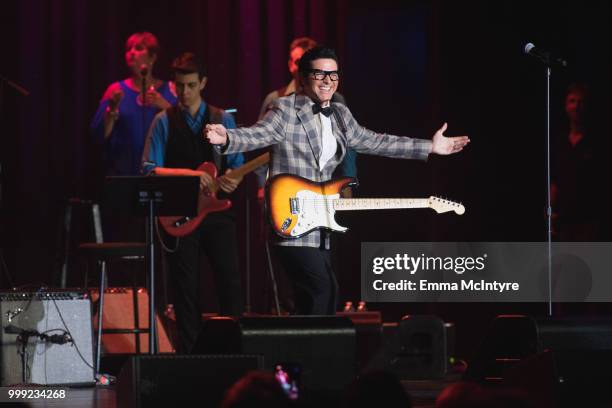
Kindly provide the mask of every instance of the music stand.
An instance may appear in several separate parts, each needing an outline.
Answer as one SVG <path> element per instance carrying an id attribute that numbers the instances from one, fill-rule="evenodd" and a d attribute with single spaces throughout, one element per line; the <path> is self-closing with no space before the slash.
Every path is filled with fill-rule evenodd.
<path id="1" fill-rule="evenodd" d="M 148 217 L 146 228 L 147 257 L 149 277 L 149 354 L 157 354 L 155 315 L 155 245 L 154 241 L 155 217 L 160 216 L 193 216 L 197 215 L 200 180 L 198 176 L 108 176 L 106 180 L 105 190 L 106 202 L 113 208 L 122 208 L 130 214 L 135 216 L 140 215 Z"/>

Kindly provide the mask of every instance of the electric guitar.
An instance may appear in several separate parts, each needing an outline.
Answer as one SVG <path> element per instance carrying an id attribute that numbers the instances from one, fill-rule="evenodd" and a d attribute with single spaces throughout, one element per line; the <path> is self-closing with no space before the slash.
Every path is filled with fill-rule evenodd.
<path id="1" fill-rule="evenodd" d="M 200 191 L 198 199 L 198 213 L 196 217 L 172 216 L 159 217 L 159 221 L 164 230 L 170 235 L 176 237 L 182 237 L 191 234 L 200 224 L 209 213 L 223 211 L 229 209 L 233 203 L 228 199 L 217 199 L 216 195 L 219 190 L 219 186 L 216 180 L 218 171 L 214 163 L 206 162 L 198 166 L 197 170 L 206 172 L 213 177 L 213 184 L 209 191 Z M 227 175 L 230 177 L 242 177 L 260 166 L 268 163 L 270 157 L 269 153 L 265 153 L 237 168 Z"/>
<path id="2" fill-rule="evenodd" d="M 465 211 L 464 205 L 436 197 L 420 198 L 340 198 L 340 191 L 348 186 L 356 185 L 355 179 L 349 177 L 341 178 L 322 183 L 313 182 L 298 176 L 287 174 L 279 174 L 270 179 L 266 187 L 268 213 L 274 231 L 283 238 L 299 238 L 317 229 L 323 229 L 331 231 L 344 232 L 349 229 L 339 225 L 334 218 L 336 211 L 355 210 L 421 208 L 430 208 L 439 213 L 453 211 L 461 216 Z"/>

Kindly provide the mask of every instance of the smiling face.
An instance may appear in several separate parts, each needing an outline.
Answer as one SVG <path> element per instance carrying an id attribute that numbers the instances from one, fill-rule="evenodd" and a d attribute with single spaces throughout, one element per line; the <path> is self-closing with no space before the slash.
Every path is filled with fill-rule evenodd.
<path id="1" fill-rule="evenodd" d="M 315 79 L 313 73 L 301 73 L 301 81 L 304 93 L 312 99 L 313 101 L 322 105 L 327 105 L 331 100 L 334 93 L 336 92 L 339 82 L 338 80 L 334 81 L 331 80 L 330 75 L 326 75 L 321 79 Z M 330 58 L 323 58 L 319 59 L 316 59 L 311 62 L 311 69 L 319 71 L 336 72 L 338 71 L 338 66 L 335 60 Z"/>

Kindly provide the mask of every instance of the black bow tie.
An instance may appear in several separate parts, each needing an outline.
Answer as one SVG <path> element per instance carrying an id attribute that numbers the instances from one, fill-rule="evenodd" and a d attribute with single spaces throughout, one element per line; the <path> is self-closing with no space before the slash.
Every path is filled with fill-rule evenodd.
<path id="1" fill-rule="evenodd" d="M 321 113 L 327 117 L 331 116 L 333 112 L 333 107 L 332 109 L 331 105 L 323 108 L 318 104 L 314 103 L 312 107 L 313 113 L 313 114 L 317 115 L 315 114 Z"/>

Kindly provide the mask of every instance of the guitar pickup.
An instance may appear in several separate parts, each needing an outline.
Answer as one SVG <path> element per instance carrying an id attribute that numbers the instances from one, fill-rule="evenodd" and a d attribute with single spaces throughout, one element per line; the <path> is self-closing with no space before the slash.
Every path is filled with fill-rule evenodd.
<path id="1" fill-rule="evenodd" d="M 287 229 L 290 225 L 292 221 L 292 219 L 291 218 L 287 218 L 283 223 L 281 227 L 281 232 L 283 232 L 287 230 Z"/>
<path id="2" fill-rule="evenodd" d="M 298 198 L 290 198 L 290 208 L 291 214 L 298 214 L 300 210 L 299 206 L 299 202 Z"/>
<path id="3" fill-rule="evenodd" d="M 190 217 L 182 217 L 174 222 L 174 227 L 180 227 L 185 224 L 191 220 Z"/>

